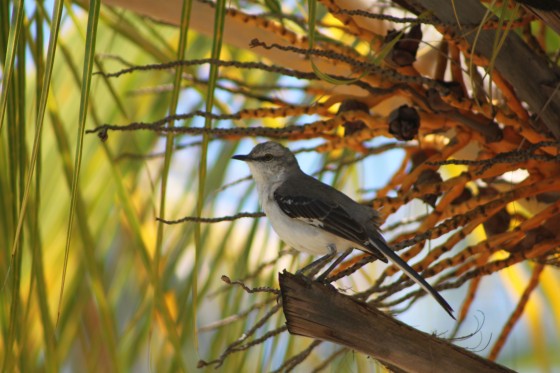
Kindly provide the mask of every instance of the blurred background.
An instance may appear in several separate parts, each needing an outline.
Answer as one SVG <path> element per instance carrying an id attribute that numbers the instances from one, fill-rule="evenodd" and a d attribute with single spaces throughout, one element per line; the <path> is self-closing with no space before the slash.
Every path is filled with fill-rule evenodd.
<path id="1" fill-rule="evenodd" d="M 514 2 L 475 2 L 484 18 L 477 26 L 462 20 L 464 37 L 451 31 L 458 26 L 403 1 L 371 2 L 189 1 L 34 1 L 10 0 L 0 3 L 1 86 L 0 109 L 0 281 L 0 362 L 3 371 L 213 371 L 217 365 L 221 371 L 384 371 L 376 360 L 336 345 L 289 335 L 283 328 L 285 320 L 274 293 L 250 293 L 221 279 L 224 275 L 249 287 L 278 287 L 277 274 L 284 269 L 294 272 L 314 258 L 293 252 L 277 239 L 264 217 L 236 215 L 261 212 L 246 164 L 230 160 L 233 154 L 247 154 L 255 144 L 273 138 L 294 150 L 304 171 L 381 210 L 386 238 L 394 245 L 427 232 L 402 255 L 421 270 L 455 309 L 459 320 L 455 323 L 428 297 L 423 297 L 391 267 L 375 261 L 335 283 L 349 295 L 372 289 L 369 301 L 416 328 L 439 336 L 515 370 L 526 372 L 560 372 L 560 275 L 558 269 L 558 173 L 556 129 L 548 127 L 554 116 L 524 97 L 526 81 L 550 74 L 558 67 L 559 35 L 534 9 Z M 500 52 L 517 43 L 540 65 L 520 56 L 519 64 L 527 63 L 528 73 L 518 82 L 498 69 Z M 556 80 L 544 89 L 555 109 Z M 454 217 L 461 223 L 442 231 L 435 228 Z M 468 45 L 482 48 L 473 58 Z M 490 55 L 482 57 L 488 39 Z"/>

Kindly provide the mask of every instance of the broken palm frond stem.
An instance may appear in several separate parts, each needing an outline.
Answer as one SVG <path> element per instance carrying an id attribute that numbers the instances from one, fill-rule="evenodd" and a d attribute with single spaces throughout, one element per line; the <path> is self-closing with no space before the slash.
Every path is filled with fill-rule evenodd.
<path id="1" fill-rule="evenodd" d="M 364 353 L 378 360 L 384 365 L 397 368 L 403 371 L 426 372 L 513 372 L 508 369 L 452 344 L 435 336 L 418 331 L 376 309 L 342 294 L 330 286 L 315 282 L 310 282 L 299 276 L 284 272 L 279 275 L 283 306 L 287 321 L 287 326 L 290 333 L 333 342 Z"/>

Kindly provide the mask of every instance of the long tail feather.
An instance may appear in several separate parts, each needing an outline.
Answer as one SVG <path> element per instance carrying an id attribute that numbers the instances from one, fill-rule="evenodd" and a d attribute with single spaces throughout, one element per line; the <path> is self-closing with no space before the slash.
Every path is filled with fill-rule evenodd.
<path id="1" fill-rule="evenodd" d="M 453 319 L 455 319 L 452 308 L 442 296 L 423 278 L 390 248 L 385 242 L 378 239 L 373 238 L 369 240 L 372 246 L 373 246 L 398 267 L 411 279 L 419 285 L 423 289 L 432 296 Z"/>

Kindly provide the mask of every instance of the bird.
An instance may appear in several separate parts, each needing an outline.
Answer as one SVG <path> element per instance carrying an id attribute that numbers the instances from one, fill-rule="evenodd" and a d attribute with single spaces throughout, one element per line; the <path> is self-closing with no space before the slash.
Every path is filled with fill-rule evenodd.
<path id="1" fill-rule="evenodd" d="M 287 148 L 277 142 L 269 141 L 256 145 L 247 155 L 233 155 L 233 159 L 243 161 L 247 164 L 256 184 L 259 202 L 275 232 L 285 243 L 299 251 L 315 255 L 322 255 L 330 260 L 339 252 L 344 252 L 341 257 L 347 255 L 355 248 L 372 255 L 386 264 L 389 260 L 398 267 L 411 279 L 435 299 L 448 314 L 454 319 L 452 306 L 421 276 L 391 249 L 382 235 L 378 224 L 379 213 L 374 209 L 359 203 L 335 188 L 318 180 L 302 171 L 294 154 Z M 311 264 L 319 262 L 322 258 Z"/>

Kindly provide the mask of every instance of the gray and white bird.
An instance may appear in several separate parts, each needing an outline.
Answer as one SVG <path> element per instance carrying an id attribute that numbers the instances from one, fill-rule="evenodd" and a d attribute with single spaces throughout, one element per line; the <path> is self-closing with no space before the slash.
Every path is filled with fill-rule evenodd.
<path id="1" fill-rule="evenodd" d="M 451 307 L 440 294 L 390 248 L 381 234 L 377 222 L 379 213 L 375 210 L 360 204 L 336 189 L 304 173 L 300 168 L 296 158 L 290 150 L 275 142 L 267 142 L 256 145 L 248 155 L 234 155 L 233 159 L 245 161 L 248 165 L 256 184 L 260 203 L 274 230 L 283 241 L 298 250 L 308 253 L 334 256 L 338 251 L 347 251 L 356 248 L 372 255 L 386 263 L 390 260 L 437 301 L 450 316 L 454 318 Z"/>

